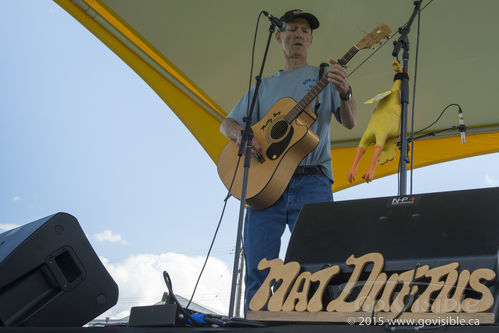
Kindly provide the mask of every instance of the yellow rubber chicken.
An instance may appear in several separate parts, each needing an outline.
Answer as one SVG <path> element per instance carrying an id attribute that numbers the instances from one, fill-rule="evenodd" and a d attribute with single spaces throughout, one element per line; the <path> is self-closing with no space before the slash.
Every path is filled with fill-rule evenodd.
<path id="1" fill-rule="evenodd" d="M 368 126 L 361 139 L 352 165 L 348 174 L 348 179 L 350 183 L 354 181 L 356 176 L 356 170 L 361 158 L 370 144 L 375 143 L 375 150 L 369 168 L 362 177 L 368 183 L 373 180 L 377 161 L 379 161 L 381 165 L 391 160 L 395 157 L 397 140 L 400 133 L 400 126 L 401 110 L 400 97 L 401 77 L 396 77 L 394 83 L 390 91 L 379 94 L 364 104 L 368 104 L 379 100 L 378 104 L 374 110 L 370 119 Z M 402 73 L 402 68 L 399 62 L 395 60 L 392 65 L 395 73 Z"/>

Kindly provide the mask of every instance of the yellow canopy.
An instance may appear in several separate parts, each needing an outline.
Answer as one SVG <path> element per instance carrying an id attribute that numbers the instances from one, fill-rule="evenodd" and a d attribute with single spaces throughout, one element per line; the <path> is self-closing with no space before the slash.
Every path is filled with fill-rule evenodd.
<path id="1" fill-rule="evenodd" d="M 380 23 L 388 24 L 394 32 L 406 22 L 412 12 L 413 0 L 335 0 L 296 1 L 180 0 L 72 0 L 54 0 L 128 64 L 165 102 L 191 132 L 215 162 L 227 139 L 219 133 L 220 122 L 247 89 L 252 40 L 258 13 L 264 9 L 277 16 L 290 9 L 299 8 L 314 13 L 322 25 L 314 34 L 314 44 L 309 55 L 309 63 L 317 65 L 331 58 L 339 58 L 368 32 Z M 470 1 L 464 0 L 439 0 L 422 2 L 429 6 L 422 11 L 414 128 L 418 130 L 434 121 L 447 104 L 456 103 L 461 105 L 468 130 L 467 144 L 462 145 L 456 131 L 417 141 L 414 146 L 414 168 L 451 160 L 499 151 L 499 113 L 493 98 L 499 71 L 499 46 L 496 42 L 499 23 L 495 17 L 499 9 L 499 2 L 495 0 Z M 358 107 L 358 126 L 350 131 L 333 122 L 331 128 L 333 166 L 335 177 L 334 191 L 351 186 L 346 179 L 359 140 L 368 122 L 373 106 L 361 104 L 365 100 L 391 87 L 393 75 L 390 41 L 362 65 L 362 61 L 372 54 L 372 50 L 361 50 L 350 63 L 350 81 Z M 269 75 L 279 70 L 282 60 L 281 50 L 274 43 L 271 47 L 264 75 Z M 432 129 L 437 130 L 457 125 L 457 110 L 451 108 Z M 261 20 L 256 54 L 256 64 L 260 64 L 267 33 L 268 22 Z M 417 20 L 414 20 L 409 38 L 411 45 L 410 72 L 415 73 Z M 395 160 L 377 168 L 376 177 L 397 173 L 398 155 Z M 369 151 L 359 166 L 359 174 L 367 169 L 370 157 Z"/>

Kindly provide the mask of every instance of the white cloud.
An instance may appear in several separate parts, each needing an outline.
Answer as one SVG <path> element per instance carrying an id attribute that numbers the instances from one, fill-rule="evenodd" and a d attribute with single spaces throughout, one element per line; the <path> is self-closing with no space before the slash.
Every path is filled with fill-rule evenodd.
<path id="1" fill-rule="evenodd" d="M 486 181 L 487 186 L 499 186 L 499 179 L 496 178 L 487 174 L 486 174 L 484 178 L 485 178 L 485 183 Z"/>
<path id="2" fill-rule="evenodd" d="M 0 232 L 4 232 L 15 228 L 19 227 L 19 225 L 11 224 L 0 224 Z"/>
<path id="3" fill-rule="evenodd" d="M 182 254 L 171 253 L 157 255 L 149 254 L 143 254 L 132 256 L 119 263 L 112 263 L 104 258 L 100 258 L 119 287 L 119 300 L 117 305 L 103 314 L 98 318 L 108 317 L 119 319 L 128 315 L 131 307 L 143 305 L 151 305 L 160 301 L 167 288 L 163 279 L 163 270 L 167 271 L 171 277 L 174 294 L 190 299 L 194 287 L 205 258 L 201 257 L 189 257 Z M 210 257 L 197 289 L 193 302 L 217 311 L 223 314 L 227 313 L 229 303 L 231 279 L 231 273 L 228 267 L 221 260 Z"/>
<path id="4" fill-rule="evenodd" d="M 19 196 L 15 196 L 13 199 L 13 201 L 20 201 L 21 199 L 21 197 Z"/>
<path id="5" fill-rule="evenodd" d="M 102 232 L 95 234 L 94 237 L 98 242 L 109 242 L 114 243 L 119 242 L 125 245 L 129 244 L 128 243 L 120 234 L 115 234 L 110 230 L 106 230 Z"/>

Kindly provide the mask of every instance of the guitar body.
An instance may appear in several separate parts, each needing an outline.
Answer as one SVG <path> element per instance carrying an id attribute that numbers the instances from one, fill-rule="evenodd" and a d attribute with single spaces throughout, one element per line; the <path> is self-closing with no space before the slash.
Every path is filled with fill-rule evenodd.
<path id="1" fill-rule="evenodd" d="M 317 117 L 309 106 L 294 120 L 289 124 L 283 119 L 296 104 L 292 98 L 283 98 L 276 102 L 263 118 L 252 126 L 254 136 L 262 149 L 263 158 L 259 160 L 253 156 L 251 158 L 246 196 L 246 202 L 251 208 L 259 210 L 267 208 L 277 201 L 286 188 L 296 168 L 302 159 L 318 145 L 319 137 L 309 129 Z M 219 175 L 225 186 L 229 188 L 234 178 L 234 183 L 230 191 L 233 196 L 240 200 L 241 196 L 244 165 L 244 156 L 237 166 L 239 149 L 235 141 L 231 140 L 226 145 L 221 152 L 217 165 Z M 237 168 L 237 173 L 234 177 Z"/>

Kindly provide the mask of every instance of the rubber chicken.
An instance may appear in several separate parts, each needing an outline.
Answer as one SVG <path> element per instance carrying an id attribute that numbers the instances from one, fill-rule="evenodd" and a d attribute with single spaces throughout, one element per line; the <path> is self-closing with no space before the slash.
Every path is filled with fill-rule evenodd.
<path id="1" fill-rule="evenodd" d="M 381 166 L 395 157 L 397 140 L 400 133 L 400 126 L 401 110 L 400 97 L 401 77 L 396 74 L 402 72 L 402 68 L 399 62 L 395 60 L 392 65 L 396 75 L 391 90 L 384 92 L 365 102 L 364 104 L 368 104 L 379 101 L 372 114 L 366 130 L 361 139 L 352 165 L 348 173 L 348 179 L 350 183 L 355 180 L 357 167 L 369 144 L 375 143 L 374 153 L 369 168 L 362 177 L 368 183 L 373 180 L 376 167 L 378 160 Z"/>

